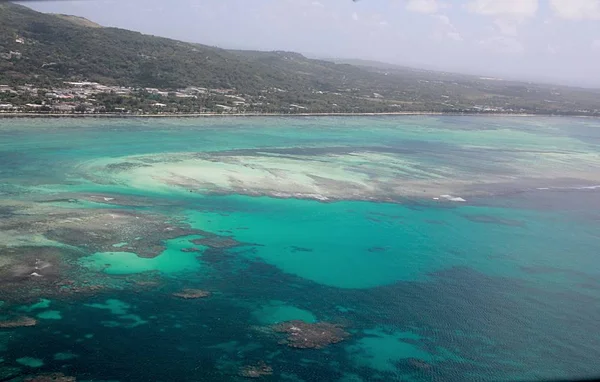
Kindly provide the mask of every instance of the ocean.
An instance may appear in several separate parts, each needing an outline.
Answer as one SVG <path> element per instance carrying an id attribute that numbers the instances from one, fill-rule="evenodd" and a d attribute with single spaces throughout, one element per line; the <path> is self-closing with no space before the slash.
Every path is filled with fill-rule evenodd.
<path id="1" fill-rule="evenodd" d="M 210 381 L 258 379 L 284 381 L 483 381 L 593 378 L 600 376 L 600 337 L 597 333 L 600 310 L 600 120 L 577 118 L 470 116 L 143 118 L 112 119 L 74 118 L 0 119 L 0 381 Z"/>

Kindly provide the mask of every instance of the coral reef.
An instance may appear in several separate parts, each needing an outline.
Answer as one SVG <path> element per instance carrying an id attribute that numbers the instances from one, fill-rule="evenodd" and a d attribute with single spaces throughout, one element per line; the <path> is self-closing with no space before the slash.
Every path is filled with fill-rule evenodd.
<path id="1" fill-rule="evenodd" d="M 68 194 L 69 198 L 58 195 L 58 199 L 28 202 L 9 199 L 0 201 L 0 281 L 0 291 L 3 300 L 9 302 L 26 301 L 40 296 L 53 297 L 66 297 L 75 294 L 93 294 L 108 288 L 126 288 L 132 282 L 112 278 L 99 272 L 90 278 L 89 269 L 82 269 L 80 259 L 91 254 L 116 251 L 131 253 L 140 257 L 153 258 L 163 253 L 166 248 L 166 241 L 184 236 L 205 234 L 173 218 L 158 214 L 143 213 L 121 209 L 101 209 L 79 208 L 79 200 L 112 202 L 119 197 L 125 205 L 141 203 L 145 200 L 130 200 L 129 196 Z M 137 284 L 133 288 L 153 287 L 149 284 Z M 146 275 L 140 280 L 145 280 L 150 276 Z M 157 275 L 151 275 L 153 282 Z"/>
<path id="2" fill-rule="evenodd" d="M 0 204 L 3 209 L 11 212 L 0 220 L 0 250 L 29 245 L 34 246 L 58 247 L 71 246 L 87 252 L 105 252 L 114 251 L 116 247 L 121 251 L 135 253 L 141 257 L 156 257 L 165 249 L 164 240 L 190 235 L 203 235 L 202 231 L 192 229 L 184 223 L 162 215 L 122 209 L 100 209 L 80 208 L 72 207 L 68 208 L 59 206 L 46 202 L 24 202 L 4 199 Z M 69 194 L 76 198 L 78 194 Z"/>
<path id="3" fill-rule="evenodd" d="M 101 210 L 91 213 L 83 214 L 75 210 L 70 218 L 53 225 L 43 234 L 49 239 L 87 250 L 91 252 L 109 252 L 115 250 L 115 244 L 124 243 L 118 247 L 118 251 L 136 253 L 139 257 L 152 258 L 157 256 L 166 248 L 163 241 L 183 236 L 202 233 L 198 231 L 168 222 L 165 217 L 159 215 L 145 214 L 121 210 Z"/>

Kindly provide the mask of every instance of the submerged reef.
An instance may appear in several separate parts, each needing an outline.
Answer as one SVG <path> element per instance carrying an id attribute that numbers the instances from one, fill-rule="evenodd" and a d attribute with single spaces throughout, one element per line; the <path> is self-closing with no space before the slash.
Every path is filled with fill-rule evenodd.
<path id="1" fill-rule="evenodd" d="M 186 288 L 179 292 L 174 293 L 172 294 L 173 296 L 185 299 L 196 299 L 208 297 L 212 294 L 210 292 L 198 289 L 192 289 Z"/>
<path id="2" fill-rule="evenodd" d="M 338 325 L 325 322 L 309 323 L 299 320 L 293 320 L 271 326 L 275 332 L 288 334 L 287 339 L 281 343 L 294 348 L 309 349 L 322 349 L 328 345 L 338 343 L 345 340 L 349 337 L 349 333 L 345 331 Z"/>
<path id="3" fill-rule="evenodd" d="M 0 367 L 0 381 L 8 381 L 15 382 L 20 381 L 19 376 L 22 372 L 20 367 L 11 367 L 3 366 L 5 367 Z"/>
<path id="4" fill-rule="evenodd" d="M 76 382 L 76 377 L 67 376 L 62 373 L 47 373 L 45 374 L 40 374 L 35 376 L 27 377 L 22 381 L 26 382 Z"/>
<path id="5" fill-rule="evenodd" d="M 94 272 L 92 278 L 88 269 L 79 260 L 95 253 L 117 251 L 129 253 L 141 258 L 156 258 L 167 248 L 166 241 L 189 235 L 205 235 L 203 231 L 193 229 L 188 225 L 169 216 L 160 214 L 109 208 L 79 208 L 77 200 L 90 199 L 89 195 L 68 194 L 71 198 L 64 199 L 60 195 L 51 200 L 35 201 L 24 201 L 7 199 L 0 201 L 0 207 L 3 214 L 0 220 L 0 292 L 6 302 L 30 300 L 41 296 L 50 297 L 66 297 L 75 294 L 93 294 L 106 289 L 141 288 L 149 285 L 135 284 L 136 281 L 148 281 L 148 272 L 128 280 L 111 277 L 101 272 Z M 119 196 L 97 196 L 108 203 Z M 129 204 L 129 196 L 122 196 L 122 203 Z M 155 275 L 149 281 L 157 281 Z M 65 207 L 64 200 L 69 201 Z"/>
<path id="6" fill-rule="evenodd" d="M 201 245 L 216 249 L 223 249 L 232 248 L 242 245 L 244 244 L 236 240 L 231 237 L 227 237 L 214 235 L 211 235 L 204 238 L 199 239 L 191 240 L 192 244 Z"/>
<path id="7" fill-rule="evenodd" d="M 184 152 L 126 156 L 89 162 L 82 168 L 86 177 L 105 184 L 125 184 L 134 189 L 181 192 L 195 192 L 205 194 L 237 194 L 283 198 L 311 199 L 321 201 L 348 200 L 373 200 L 395 202 L 405 197 L 425 197 L 452 203 L 465 201 L 464 197 L 483 196 L 551 185 L 560 186 L 560 179 L 568 174 L 571 182 L 593 186 L 598 184 L 597 159 L 588 154 L 558 153 L 546 150 L 534 150 L 526 144 L 522 150 L 504 151 L 502 160 L 497 160 L 493 151 L 485 159 L 480 156 L 479 148 L 461 147 L 462 155 L 479 158 L 486 170 L 475 172 L 463 160 L 441 156 L 439 151 L 448 147 L 433 149 L 434 145 L 417 150 L 412 147 L 396 148 L 379 146 L 300 148 L 294 147 L 229 150 L 220 152 Z M 434 159 L 433 164 L 423 161 L 424 156 Z M 587 165 L 573 165 L 575 161 Z M 531 162 L 532 154 L 538 160 Z"/>
<path id="8" fill-rule="evenodd" d="M 160 282 L 159 281 L 151 280 L 133 280 L 132 282 L 135 286 L 143 288 L 152 288 L 160 286 Z"/>
<path id="9" fill-rule="evenodd" d="M 190 248 L 184 248 L 180 250 L 181 252 L 185 253 L 202 252 L 202 249 L 194 247 Z"/>
<path id="10" fill-rule="evenodd" d="M 199 234 L 199 231 L 173 224 L 164 217 L 159 215 L 137 213 L 120 210 L 101 210 L 87 216 L 80 216 L 46 231 L 45 236 L 50 239 L 69 245 L 87 249 L 92 252 L 110 252 L 119 247 L 119 251 L 135 253 L 140 257 L 151 258 L 158 256 L 166 248 L 162 241 L 188 235 Z"/>
<path id="11" fill-rule="evenodd" d="M 416 358 L 409 358 L 408 360 L 407 358 L 408 365 L 415 369 L 422 370 L 429 370 L 433 367 L 432 366 L 431 364 L 423 360 Z"/>
<path id="12" fill-rule="evenodd" d="M 141 257 L 151 258 L 157 256 L 165 249 L 164 240 L 190 235 L 202 235 L 202 231 L 196 230 L 181 222 L 160 214 L 116 209 L 69 208 L 46 202 L 17 202 L 8 200 L 0 202 L 0 206 L 10 207 L 12 214 L 0 220 L 0 256 L 5 248 L 25 246 L 51 246 L 64 248 L 73 247 L 86 252 L 105 252 L 114 251 L 116 247 L 123 252 L 132 252 Z M 0 259 L 0 267 L 4 263 Z"/>
<path id="13" fill-rule="evenodd" d="M 259 378 L 263 376 L 271 375 L 273 374 L 273 370 L 271 366 L 267 365 L 264 361 L 261 361 L 256 364 L 252 365 L 248 365 L 241 368 L 238 375 L 245 378 Z"/>
<path id="14" fill-rule="evenodd" d="M 0 259 L 4 260 L 0 268 L 0 290 L 5 301 L 21 301 L 28 300 L 42 296 L 64 296 L 79 293 L 94 293 L 105 288 L 101 281 L 102 275 L 94 279 L 94 283 L 90 282 L 85 273 L 80 271 L 73 263 L 75 259 L 81 256 L 81 252 L 69 247 L 17 246 L 17 247 L 4 248 L 0 247 Z"/>
<path id="15" fill-rule="evenodd" d="M 36 319 L 29 317 L 25 316 L 21 316 L 13 319 L 4 320 L 0 321 L 0 328 L 8 328 L 31 327 L 37 325 L 38 321 Z"/>
<path id="16" fill-rule="evenodd" d="M 63 258 L 68 255 L 73 250 L 55 247 L 31 246 L 20 246 L 22 247 L 0 248 L 0 256 L 4 259 L 3 264 L 0 268 L 0 284 L 26 281 L 27 280 L 54 280 L 59 276 L 60 270 L 60 264 Z"/>
<path id="17" fill-rule="evenodd" d="M 155 206 L 158 200 L 147 198 L 147 197 L 127 195 L 127 196 L 111 194 L 75 194 L 74 197 L 78 199 L 75 200 L 83 200 L 102 204 L 123 206 L 140 207 Z"/>

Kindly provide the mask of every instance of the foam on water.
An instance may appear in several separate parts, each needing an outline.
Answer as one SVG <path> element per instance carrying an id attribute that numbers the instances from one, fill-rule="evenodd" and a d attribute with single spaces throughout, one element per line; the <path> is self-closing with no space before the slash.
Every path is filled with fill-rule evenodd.
<path id="1" fill-rule="evenodd" d="M 461 197 L 457 197 L 450 195 L 444 194 L 446 195 L 440 195 L 440 197 L 445 199 L 449 201 L 460 202 L 466 202 L 466 200 L 465 199 Z"/>

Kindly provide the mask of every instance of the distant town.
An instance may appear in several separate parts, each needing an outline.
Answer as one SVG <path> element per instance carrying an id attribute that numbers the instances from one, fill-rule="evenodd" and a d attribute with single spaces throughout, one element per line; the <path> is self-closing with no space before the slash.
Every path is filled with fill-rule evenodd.
<path id="1" fill-rule="evenodd" d="M 174 91 L 151 88 L 140 88 L 104 85 L 96 82 L 64 82 L 64 87 L 58 88 L 44 88 L 31 85 L 12 86 L 0 84 L 0 113 L 29 113 L 33 112 L 48 113 L 69 113 L 91 114 L 106 113 L 151 114 L 195 112 L 200 113 L 207 112 L 236 113 L 243 112 L 249 109 L 260 109 L 267 104 L 263 101 L 268 97 L 262 96 L 254 97 L 242 96 L 233 89 L 209 89 L 201 87 L 190 87 Z M 299 105 L 289 104 L 289 111 L 306 109 Z M 284 92 L 280 89 L 269 89 L 264 92 Z"/>
<path id="2" fill-rule="evenodd" d="M 105 85 L 88 81 L 76 82 L 66 81 L 61 88 L 47 88 L 31 85 L 23 85 L 13 86 L 0 84 L 0 114 L 29 114 L 33 113 L 48 114 L 125 114 L 138 115 L 203 114 L 245 114 L 268 113 L 283 114 L 336 113 L 403 112 L 402 105 L 391 103 L 384 103 L 384 97 L 376 92 L 369 96 L 351 97 L 342 90 L 337 92 L 313 91 L 314 95 L 320 96 L 339 97 L 340 103 L 329 103 L 325 108 L 321 105 L 286 103 L 277 97 L 278 93 L 286 93 L 286 90 L 275 88 L 264 89 L 261 95 L 251 95 L 239 93 L 234 89 L 213 89 L 201 87 L 189 87 L 175 91 L 155 88 L 141 88 Z M 472 113 L 527 113 L 527 109 L 511 109 L 482 105 L 474 105 L 469 108 L 448 108 L 442 112 Z M 378 104 L 377 108 L 363 104 L 370 99 Z M 352 106 L 352 98 L 360 100 L 360 106 Z M 598 110 L 581 110 L 582 113 L 594 113 Z M 413 110 L 413 112 L 427 112 L 428 110 Z M 430 112 L 441 112 L 439 109 Z"/>

